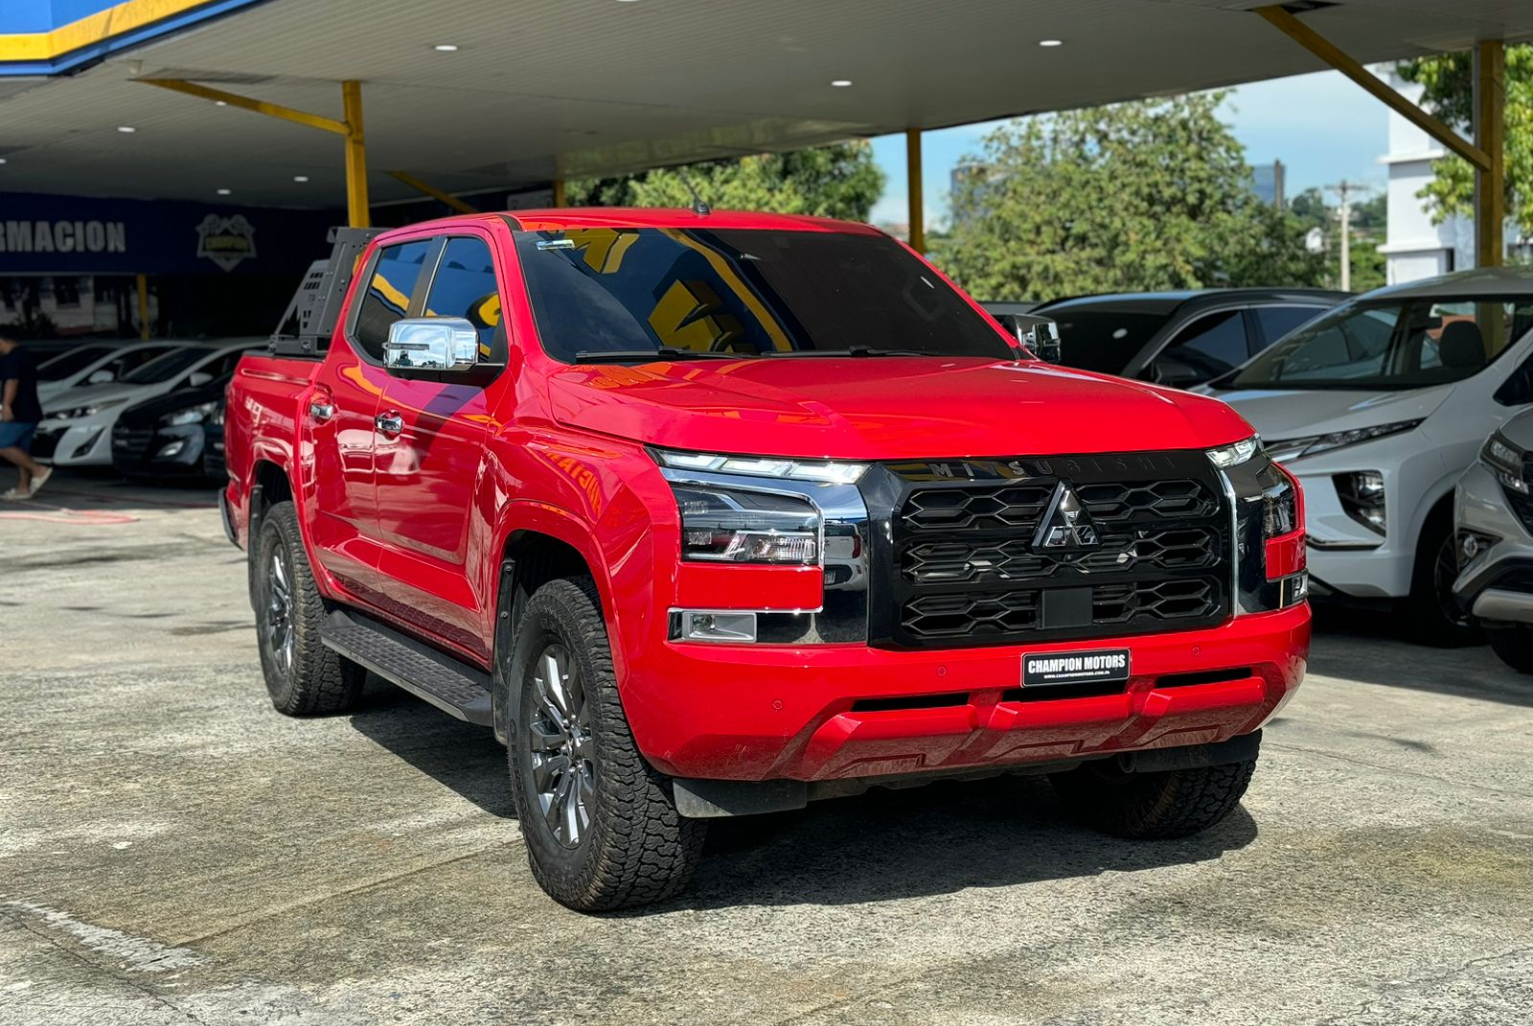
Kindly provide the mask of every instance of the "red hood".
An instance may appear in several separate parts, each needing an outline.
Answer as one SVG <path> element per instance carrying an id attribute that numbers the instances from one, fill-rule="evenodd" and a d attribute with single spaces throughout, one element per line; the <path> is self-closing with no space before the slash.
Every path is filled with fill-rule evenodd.
<path id="1" fill-rule="evenodd" d="M 1202 448 L 1230 443 L 1254 433 L 1227 405 L 1209 398 L 1038 362 L 1010 363 L 983 359 L 881 358 L 756 358 L 732 362 L 689 361 L 641 366 L 579 366 L 554 374 L 549 385 L 552 408 L 558 420 L 576 427 L 664 447 L 700 451 L 809 458 L 872 459 L 988 457 Z"/>

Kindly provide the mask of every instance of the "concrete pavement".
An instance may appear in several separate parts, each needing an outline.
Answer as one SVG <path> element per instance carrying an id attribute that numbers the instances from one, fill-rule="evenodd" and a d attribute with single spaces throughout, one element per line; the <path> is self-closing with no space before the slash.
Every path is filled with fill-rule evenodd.
<path id="1" fill-rule="evenodd" d="M 1533 1000 L 1533 680 L 1510 673 L 1484 648 L 1436 651 L 1374 636 L 1384 621 L 1354 620 L 1318 637 L 1307 686 L 1272 727 L 1244 810 L 1203 838 L 1138 846 L 1098 836 L 1067 823 L 1047 784 L 1034 778 L 948 785 L 820 803 L 801 813 L 720 824 L 691 891 L 670 905 L 612 917 L 582 917 L 552 904 L 531 881 L 505 783 L 504 753 L 487 734 L 375 681 L 356 715 L 294 722 L 270 710 L 257 664 L 241 554 L 227 545 L 206 493 L 141 491 L 62 474 L 33 507 L 0 503 L 0 689 L 0 1024 L 692 1023 L 853 1024 L 1524 1023 Z M 62 516 L 72 523 L 11 519 L 16 512 Z M 95 524 L 45 507 L 98 511 Z"/>

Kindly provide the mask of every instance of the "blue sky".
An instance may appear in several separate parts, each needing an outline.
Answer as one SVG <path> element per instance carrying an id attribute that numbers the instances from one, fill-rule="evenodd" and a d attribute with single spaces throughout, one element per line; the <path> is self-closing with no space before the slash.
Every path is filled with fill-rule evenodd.
<path id="1" fill-rule="evenodd" d="M 1376 160 L 1387 151 L 1387 108 L 1336 72 L 1324 72 L 1252 84 L 1235 90 L 1223 106 L 1224 116 L 1246 148 L 1246 160 L 1254 165 L 1282 159 L 1287 171 L 1286 192 L 1290 197 L 1311 186 L 1329 186 L 1343 178 L 1383 187 L 1385 172 Z M 982 138 L 994 123 L 984 123 L 925 133 L 923 168 L 927 223 L 939 223 L 946 216 L 949 172 L 963 154 L 977 152 Z M 877 137 L 872 141 L 876 160 L 888 176 L 884 195 L 873 210 L 874 222 L 905 222 L 907 190 L 904 135 Z"/>

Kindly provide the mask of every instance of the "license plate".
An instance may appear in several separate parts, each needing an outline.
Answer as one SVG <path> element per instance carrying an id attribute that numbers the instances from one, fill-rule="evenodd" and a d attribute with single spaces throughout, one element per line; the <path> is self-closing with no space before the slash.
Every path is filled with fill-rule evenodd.
<path id="1" fill-rule="evenodd" d="M 1023 687 L 1073 684 L 1087 682 L 1126 682 L 1130 675 L 1130 654 L 1127 648 L 1085 651 L 1028 653 L 1023 656 Z"/>

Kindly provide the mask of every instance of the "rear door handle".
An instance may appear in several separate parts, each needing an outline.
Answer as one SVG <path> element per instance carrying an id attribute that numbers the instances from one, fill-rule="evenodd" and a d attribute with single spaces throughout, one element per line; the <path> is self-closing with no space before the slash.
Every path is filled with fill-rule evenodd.
<path id="1" fill-rule="evenodd" d="M 394 438 L 402 433 L 404 425 L 402 416 L 398 411 L 390 411 L 378 414 L 375 418 L 375 425 L 379 433 L 388 438 Z"/>

